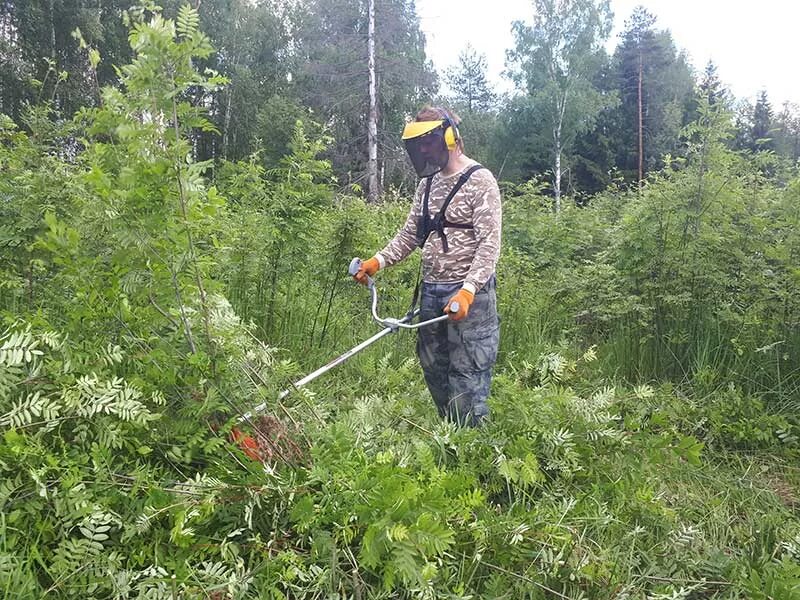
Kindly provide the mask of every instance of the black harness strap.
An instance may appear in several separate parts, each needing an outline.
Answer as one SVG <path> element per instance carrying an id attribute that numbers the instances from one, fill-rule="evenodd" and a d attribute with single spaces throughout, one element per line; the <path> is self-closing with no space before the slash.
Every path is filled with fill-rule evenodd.
<path id="1" fill-rule="evenodd" d="M 448 227 L 462 229 L 474 229 L 473 224 L 467 224 L 453 223 L 447 220 L 445 215 L 448 207 L 453 198 L 474 172 L 484 167 L 477 163 L 463 173 L 444 201 L 441 211 L 431 220 L 429 213 L 429 197 L 431 189 L 433 176 L 427 178 L 423 201 L 423 208 L 417 232 L 417 246 L 422 248 L 430 234 L 435 231 L 439 233 L 443 243 L 443 249 L 446 254 L 449 248 L 444 228 Z M 412 298 L 412 303 L 406 316 L 412 316 L 418 301 L 421 284 L 422 262 L 418 272 L 417 279 Z"/>
<path id="2" fill-rule="evenodd" d="M 432 181 L 432 176 L 427 179 L 423 202 L 421 218 L 418 224 L 417 241 L 418 246 L 422 248 L 433 231 L 437 232 L 442 240 L 444 253 L 450 252 L 444 228 L 473 229 L 473 224 L 454 223 L 446 219 L 446 212 L 451 202 L 460 189 L 469 179 L 474 172 L 485 167 L 477 163 L 463 173 L 449 193 L 444 202 L 440 211 L 435 217 L 431 218 L 429 211 L 429 198 Z"/>
<path id="3" fill-rule="evenodd" d="M 430 234 L 430 230 L 428 229 L 429 221 L 429 198 L 432 185 L 433 176 L 431 176 L 426 179 L 426 186 L 423 199 L 423 206 L 420 221 L 418 222 L 417 233 L 417 243 L 418 247 L 422 248 Z M 420 224 L 423 227 L 420 229 Z"/>

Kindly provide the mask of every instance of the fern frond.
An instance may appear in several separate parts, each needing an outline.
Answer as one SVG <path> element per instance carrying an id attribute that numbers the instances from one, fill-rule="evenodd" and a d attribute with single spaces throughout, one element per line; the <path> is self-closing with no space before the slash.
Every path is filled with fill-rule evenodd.
<path id="1" fill-rule="evenodd" d="M 518 544 L 523 541 L 526 533 L 530 528 L 530 526 L 524 523 L 522 523 L 514 528 L 510 533 L 507 539 L 509 544 L 513 546 Z"/>
<path id="2" fill-rule="evenodd" d="M 53 560 L 53 570 L 62 574 L 69 574 L 83 567 L 97 557 L 103 552 L 103 545 L 98 541 L 85 538 L 68 538 L 61 541 L 55 553 Z"/>
<path id="3" fill-rule="evenodd" d="M 89 418 L 101 414 L 117 416 L 121 420 L 141 425 L 159 417 L 150 412 L 146 406 L 138 399 L 142 397 L 142 392 L 136 387 L 126 382 L 122 378 L 116 377 L 109 381 L 101 381 L 95 373 L 82 377 L 76 381 L 75 387 L 64 392 L 62 396 L 66 406 L 76 412 L 78 416 Z"/>
<path id="4" fill-rule="evenodd" d="M 670 538 L 673 546 L 682 549 L 691 546 L 695 540 L 702 537 L 702 532 L 699 528 L 692 525 L 682 525 L 680 529 L 672 531 Z"/>
<path id="5" fill-rule="evenodd" d="M 55 420 L 59 417 L 61 406 L 58 402 L 50 399 L 37 390 L 32 394 L 27 395 L 12 405 L 12 409 L 8 412 L 0 417 L 0 426 L 18 428 L 28 426 L 37 421 L 43 421 L 45 424 Z"/>
<path id="6" fill-rule="evenodd" d="M 42 342 L 44 344 L 53 350 L 60 350 L 63 348 L 66 338 L 62 338 L 61 334 L 57 332 L 53 331 L 47 331 L 39 334 L 39 338 Z"/>
<path id="7" fill-rule="evenodd" d="M 199 29 L 199 16 L 196 10 L 192 9 L 188 4 L 183 4 L 179 10 L 176 23 L 176 30 L 180 37 L 191 37 Z"/>
<path id="8" fill-rule="evenodd" d="M 5 399 L 10 398 L 12 394 L 16 389 L 18 384 L 23 378 L 24 374 L 22 368 L 18 366 L 11 367 L 0 364 L 0 399 Z"/>
<path id="9" fill-rule="evenodd" d="M 216 582 L 225 581 L 229 579 L 233 573 L 232 569 L 223 563 L 210 561 L 206 561 L 201 564 L 201 568 L 198 574 L 204 579 Z"/>
<path id="10" fill-rule="evenodd" d="M 141 534 L 145 533 L 150 530 L 152 523 L 152 516 L 153 508 L 149 505 L 145 507 L 145 512 L 137 516 L 135 522 L 135 529 L 137 533 Z"/>
<path id="11" fill-rule="evenodd" d="M 112 345 L 110 342 L 104 349 L 97 353 L 97 358 L 107 367 L 111 367 L 122 362 L 124 356 L 121 347 L 118 345 Z"/>
<path id="12" fill-rule="evenodd" d="M 38 349 L 40 340 L 35 339 L 31 331 L 31 326 L 28 324 L 24 330 L 7 332 L 0 338 L 0 366 L 11 367 L 21 366 L 30 363 L 37 357 L 44 353 Z"/>

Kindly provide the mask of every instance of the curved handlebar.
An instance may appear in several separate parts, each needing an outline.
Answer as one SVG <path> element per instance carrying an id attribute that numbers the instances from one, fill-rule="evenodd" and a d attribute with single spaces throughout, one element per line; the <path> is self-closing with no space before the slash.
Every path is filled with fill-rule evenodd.
<path id="1" fill-rule="evenodd" d="M 378 302 L 377 291 L 373 277 L 367 276 L 367 287 L 370 289 L 372 298 L 371 309 L 373 319 L 380 325 L 393 329 L 401 328 L 408 329 L 417 329 L 438 322 L 449 319 L 449 315 L 445 314 L 439 317 L 416 323 L 410 323 L 411 320 L 419 314 L 420 310 L 416 308 L 412 313 L 407 315 L 400 319 L 392 318 L 381 318 L 377 313 L 377 304 Z M 360 258 L 354 257 L 351 262 L 348 271 L 351 276 L 355 276 L 361 267 L 362 262 Z M 457 313 L 460 309 L 459 302 L 452 302 L 449 307 L 449 313 Z"/>

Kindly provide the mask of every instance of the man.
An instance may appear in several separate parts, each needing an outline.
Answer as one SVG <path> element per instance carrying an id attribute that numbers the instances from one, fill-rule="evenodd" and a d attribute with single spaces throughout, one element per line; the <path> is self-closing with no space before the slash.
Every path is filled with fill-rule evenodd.
<path id="1" fill-rule="evenodd" d="M 451 318 L 418 330 L 417 350 L 427 385 L 441 416 L 462 424 L 477 426 L 488 416 L 487 399 L 499 342 L 499 321 L 496 308 L 495 269 L 500 251 L 501 227 L 501 201 L 497 183 L 492 174 L 467 156 L 457 127 L 461 119 L 441 108 L 425 107 L 405 128 L 402 136 L 410 159 L 421 179 L 417 188 L 413 205 L 405 224 L 385 248 L 363 263 L 355 278 L 365 285 L 367 277 L 406 258 L 417 246 L 422 249 L 423 284 L 421 290 L 420 320 L 428 320 L 448 311 Z M 458 312 L 449 311 L 455 301 Z"/>

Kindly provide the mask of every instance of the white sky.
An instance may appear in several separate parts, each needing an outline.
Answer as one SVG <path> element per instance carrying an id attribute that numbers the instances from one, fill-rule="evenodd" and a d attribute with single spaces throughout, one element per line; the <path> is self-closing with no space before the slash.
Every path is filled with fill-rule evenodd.
<path id="1" fill-rule="evenodd" d="M 778 109 L 787 100 L 800 104 L 800 75 L 795 65 L 800 58 L 800 0 L 610 0 L 616 26 L 607 46 L 612 52 L 625 21 L 637 5 L 643 5 L 656 16 L 656 27 L 670 30 L 677 47 L 687 51 L 696 70 L 701 72 L 710 58 L 717 64 L 719 78 L 738 97 L 753 100 L 760 89 L 766 89 L 774 109 Z M 456 64 L 459 53 L 468 42 L 487 57 L 490 77 L 500 91 L 511 90 L 511 85 L 500 77 L 505 65 L 505 51 L 512 46 L 511 23 L 515 20 L 533 21 L 533 5 L 531 0 L 416 0 L 417 11 L 427 40 L 427 52 L 440 74 L 449 66 Z"/>

